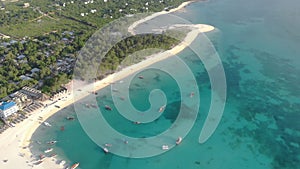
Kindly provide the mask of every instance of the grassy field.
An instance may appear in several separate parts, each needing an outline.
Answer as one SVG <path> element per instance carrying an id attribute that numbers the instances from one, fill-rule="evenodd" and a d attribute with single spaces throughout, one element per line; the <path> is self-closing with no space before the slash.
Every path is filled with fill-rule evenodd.
<path id="1" fill-rule="evenodd" d="M 5 34 L 13 37 L 20 38 L 26 36 L 27 36 L 31 37 L 45 34 L 53 31 L 62 30 L 80 30 L 80 29 L 84 30 L 91 29 L 91 27 L 80 23 L 76 21 L 68 19 L 62 18 L 51 19 L 45 16 L 35 21 L 31 21 L 14 25 L 2 26 L 0 26 L 0 32 L 5 33 Z"/>
<path id="2" fill-rule="evenodd" d="M 141 0 L 137 1 L 131 0 L 121 0 L 117 3 L 114 1 L 109 1 L 106 3 L 101 0 L 95 0 L 93 4 L 84 4 L 84 1 L 74 1 L 74 3 L 70 3 L 70 1 L 64 0 L 57 1 L 49 0 L 34 0 L 36 1 L 28 0 L 2 0 L 0 4 L 4 9 L 0 10 L 0 33 L 17 38 L 21 38 L 25 36 L 34 37 L 42 35 L 53 31 L 70 30 L 78 31 L 83 30 L 96 30 L 115 19 L 127 15 L 125 14 L 144 13 L 160 11 L 165 8 L 163 7 L 176 6 L 186 0 L 165 0 L 163 5 L 154 1 L 150 1 L 146 11 L 145 4 L 149 0 Z M 24 7 L 24 3 L 30 3 L 29 7 Z M 98 12 L 91 13 L 92 9 Z M 123 12 L 119 12 L 122 8 Z"/>

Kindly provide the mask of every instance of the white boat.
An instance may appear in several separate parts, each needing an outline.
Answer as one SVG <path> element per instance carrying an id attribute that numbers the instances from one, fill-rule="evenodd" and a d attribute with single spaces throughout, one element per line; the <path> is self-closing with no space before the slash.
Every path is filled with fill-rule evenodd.
<path id="1" fill-rule="evenodd" d="M 66 163 L 66 161 L 62 160 L 59 164 L 59 165 L 64 166 Z"/>
<path id="2" fill-rule="evenodd" d="M 162 149 L 164 150 L 168 150 L 169 148 L 169 146 L 167 145 L 162 145 Z"/>
<path id="3" fill-rule="evenodd" d="M 160 107 L 159 111 L 160 113 L 163 112 L 166 106 L 167 105 L 164 105 Z"/>
<path id="4" fill-rule="evenodd" d="M 48 148 L 48 149 L 44 151 L 44 153 L 48 153 L 52 151 L 54 149 L 52 148 Z"/>
<path id="5" fill-rule="evenodd" d="M 103 150 L 106 154 L 107 153 L 110 151 L 105 147 L 104 146 Z"/>
<path id="6" fill-rule="evenodd" d="M 182 137 L 178 137 L 178 140 L 177 138 L 176 143 L 177 145 L 181 143 L 182 139 Z"/>
<path id="7" fill-rule="evenodd" d="M 53 126 L 51 124 L 47 122 L 43 122 L 44 125 L 48 127 L 49 127 Z"/>

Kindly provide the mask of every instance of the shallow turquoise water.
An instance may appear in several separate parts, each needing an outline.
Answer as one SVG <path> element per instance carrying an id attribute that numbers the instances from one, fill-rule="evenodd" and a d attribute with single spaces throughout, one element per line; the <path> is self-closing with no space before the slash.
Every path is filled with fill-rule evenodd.
<path id="1" fill-rule="evenodd" d="M 87 169 L 103 168 L 104 169 L 134 168 L 181 169 L 186 168 L 191 169 L 196 168 L 215 169 L 219 168 L 256 169 L 295 169 L 300 167 L 300 111 L 300 80 L 299 76 L 300 50 L 300 20 L 299 1 L 295 0 L 282 1 L 278 0 L 272 1 L 223 0 L 219 1 L 214 0 L 207 2 L 197 2 L 188 6 L 185 13 L 178 13 L 178 15 L 194 23 L 205 23 L 210 24 L 218 28 L 217 32 L 208 34 L 216 48 L 222 60 L 226 75 L 228 95 L 225 110 L 220 124 L 213 136 L 204 144 L 198 144 L 198 137 L 209 108 L 211 96 L 209 78 L 201 63 L 190 50 L 186 50 L 179 55 L 194 73 L 198 83 L 200 95 L 200 110 L 195 125 L 179 146 L 161 155 L 149 158 L 135 159 L 125 158 L 110 154 L 105 155 L 100 148 L 85 134 L 78 121 L 68 121 L 64 118 L 69 115 L 75 116 L 74 107 L 67 108 L 47 120 L 54 126 L 50 129 L 42 126 L 37 130 L 32 139 L 42 141 L 41 145 L 33 143 L 33 151 L 36 155 L 48 147 L 44 143 L 52 139 L 59 140 L 54 149 L 61 159 L 68 159 L 68 163 L 80 162 L 80 168 Z M 146 137 L 156 135 L 170 127 L 176 118 L 180 104 L 180 92 L 175 80 L 165 73 L 152 69 L 142 72 L 144 79 L 134 78 L 130 86 L 130 98 L 134 106 L 139 110 L 146 110 L 150 106 L 147 98 L 151 89 L 160 87 L 165 93 L 168 100 L 166 110 L 161 117 L 151 123 L 137 126 L 128 121 L 117 113 L 113 105 L 109 88 L 99 91 L 97 100 L 106 119 L 115 129 L 124 134 L 136 137 Z M 108 113 L 102 107 L 106 104 L 112 105 L 113 111 Z M 165 65 L 172 64 L 172 58 L 158 64 Z M 65 131 L 60 131 L 61 126 L 65 127 Z"/>

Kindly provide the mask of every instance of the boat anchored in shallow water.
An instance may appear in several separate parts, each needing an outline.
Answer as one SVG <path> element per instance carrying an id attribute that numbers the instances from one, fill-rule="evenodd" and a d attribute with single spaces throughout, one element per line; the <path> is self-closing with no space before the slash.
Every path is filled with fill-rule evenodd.
<path id="1" fill-rule="evenodd" d="M 59 162 L 60 167 L 61 166 L 64 166 L 66 163 L 67 162 L 63 160 Z"/>
<path id="2" fill-rule="evenodd" d="M 70 169 L 76 169 L 79 165 L 79 163 L 76 163 L 72 165 Z"/>
<path id="3" fill-rule="evenodd" d="M 54 149 L 52 148 L 48 148 L 48 149 L 44 151 L 44 153 L 48 153 L 52 151 Z"/>
<path id="4" fill-rule="evenodd" d="M 167 105 L 164 105 L 160 107 L 159 110 L 160 113 L 163 112 L 166 106 Z"/>
<path id="5" fill-rule="evenodd" d="M 56 140 L 52 140 L 52 141 L 47 142 L 47 144 L 52 145 L 54 145 L 57 141 Z"/>
<path id="6" fill-rule="evenodd" d="M 68 120 L 74 120 L 76 118 L 69 116 L 65 118 Z"/>
<path id="7" fill-rule="evenodd" d="M 49 127 L 53 126 L 49 123 L 45 121 L 46 122 L 43 122 L 44 125 L 48 127 Z"/>
<path id="8" fill-rule="evenodd" d="M 176 141 L 176 145 L 179 145 L 182 141 L 182 137 L 178 137 L 178 139 Z"/>
<path id="9" fill-rule="evenodd" d="M 109 151 L 105 146 L 103 149 L 104 153 L 108 153 Z"/>
<path id="10" fill-rule="evenodd" d="M 112 109 L 110 106 L 106 105 L 105 104 L 105 109 L 111 111 Z"/>

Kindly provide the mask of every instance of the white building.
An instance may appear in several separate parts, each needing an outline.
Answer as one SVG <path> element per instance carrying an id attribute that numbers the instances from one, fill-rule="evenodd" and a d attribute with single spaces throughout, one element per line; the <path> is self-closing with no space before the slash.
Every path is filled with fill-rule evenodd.
<path id="1" fill-rule="evenodd" d="M 0 103 L 0 117 L 5 119 L 6 118 L 15 113 L 19 110 L 18 106 L 14 103 L 16 102 L 4 102 Z"/>

